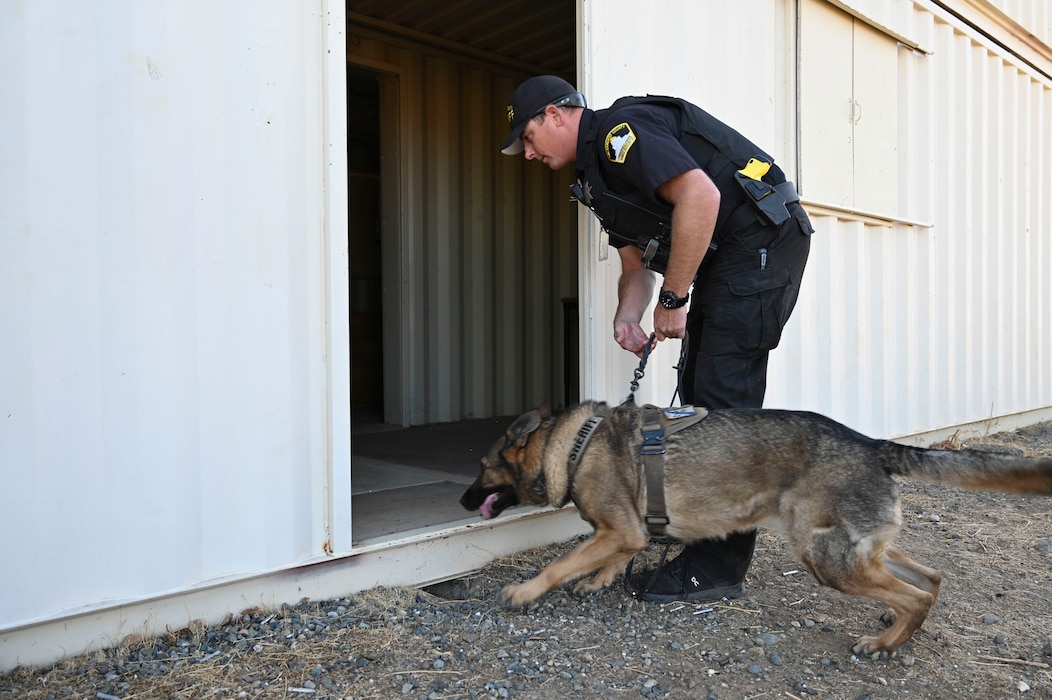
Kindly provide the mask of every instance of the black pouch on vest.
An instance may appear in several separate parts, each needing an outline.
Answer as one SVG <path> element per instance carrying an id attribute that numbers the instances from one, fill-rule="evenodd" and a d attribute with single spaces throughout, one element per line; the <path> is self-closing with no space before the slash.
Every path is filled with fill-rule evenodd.
<path id="1" fill-rule="evenodd" d="M 767 223 L 778 227 L 785 222 L 790 216 L 786 205 L 788 200 L 773 186 L 759 178 L 770 168 L 770 164 L 756 159 L 751 159 L 746 167 L 742 170 L 734 172 L 735 180 L 746 194 L 748 200 Z"/>

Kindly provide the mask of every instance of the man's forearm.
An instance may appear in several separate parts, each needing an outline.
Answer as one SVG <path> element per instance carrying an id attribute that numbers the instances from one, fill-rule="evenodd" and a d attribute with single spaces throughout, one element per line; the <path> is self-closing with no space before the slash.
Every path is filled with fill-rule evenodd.
<path id="1" fill-rule="evenodd" d="M 638 324 L 653 296 L 656 283 L 656 277 L 655 273 L 644 268 L 629 270 L 623 270 L 618 282 L 618 307 L 615 317 L 615 321 L 626 321 Z"/>

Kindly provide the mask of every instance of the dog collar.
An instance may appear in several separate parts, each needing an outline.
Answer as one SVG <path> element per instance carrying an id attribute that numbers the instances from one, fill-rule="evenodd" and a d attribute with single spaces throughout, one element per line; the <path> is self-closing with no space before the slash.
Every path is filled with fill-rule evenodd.
<path id="1" fill-rule="evenodd" d="M 593 416 L 582 425 L 575 437 L 568 459 L 571 466 L 576 467 L 582 456 L 595 430 L 603 420 L 603 416 Z"/>

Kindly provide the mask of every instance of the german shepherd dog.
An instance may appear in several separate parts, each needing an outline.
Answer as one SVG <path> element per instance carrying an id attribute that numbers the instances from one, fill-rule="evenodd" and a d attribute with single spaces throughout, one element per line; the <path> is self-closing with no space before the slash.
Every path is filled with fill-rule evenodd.
<path id="1" fill-rule="evenodd" d="M 894 653 L 925 621 L 940 591 L 940 573 L 913 561 L 891 544 L 902 523 L 895 475 L 971 489 L 1052 496 L 1052 458 L 1032 459 L 973 451 L 953 451 L 917 448 L 864 436 L 828 418 L 809 412 L 756 409 L 714 410 L 698 423 L 665 437 L 664 477 L 668 535 L 684 542 L 721 536 L 763 525 L 785 533 L 795 556 L 822 584 L 850 594 L 870 597 L 889 605 L 895 621 L 879 636 L 863 636 L 851 647 L 854 654 Z M 565 582 L 599 570 L 594 578 L 577 583 L 575 593 L 593 592 L 609 585 L 649 542 L 646 526 L 646 481 L 640 447 L 643 409 L 629 402 L 615 407 L 587 401 L 553 417 L 545 406 L 519 417 L 481 460 L 481 473 L 459 501 L 489 520 L 513 505 L 562 506 L 572 500 L 595 533 L 583 543 L 549 564 L 533 579 L 503 588 L 499 598 L 508 607 L 522 606 Z M 595 416 L 603 417 L 574 466 L 568 461 L 581 427 Z"/>

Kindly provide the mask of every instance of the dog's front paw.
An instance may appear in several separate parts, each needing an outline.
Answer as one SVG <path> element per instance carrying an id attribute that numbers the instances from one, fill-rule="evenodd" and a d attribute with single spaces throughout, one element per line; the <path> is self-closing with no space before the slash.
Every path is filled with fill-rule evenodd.
<path id="1" fill-rule="evenodd" d="M 610 583 L 597 576 L 591 579 L 584 579 L 575 584 L 573 591 L 575 595 L 582 596 L 594 593 L 608 586 Z"/>
<path id="2" fill-rule="evenodd" d="M 533 593 L 529 582 L 525 583 L 505 586 L 499 593 L 498 598 L 503 606 L 510 609 L 521 607 L 531 602 L 536 598 L 538 594 Z"/>

